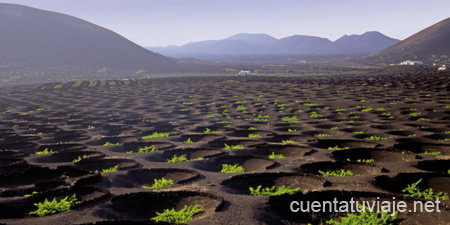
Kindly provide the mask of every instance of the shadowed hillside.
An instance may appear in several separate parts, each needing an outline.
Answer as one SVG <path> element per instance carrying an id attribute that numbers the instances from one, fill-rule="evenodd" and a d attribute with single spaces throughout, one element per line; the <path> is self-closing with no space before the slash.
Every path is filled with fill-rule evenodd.
<path id="1" fill-rule="evenodd" d="M 367 59 L 374 62 L 393 63 L 398 63 L 401 61 L 410 59 L 413 60 L 420 60 L 426 63 L 449 63 L 450 47 L 449 43 L 450 37 L 450 18 L 448 18 L 423 30 L 400 42 L 388 48 L 384 49 L 369 56 Z"/>
<path id="2" fill-rule="evenodd" d="M 0 30 L 2 31 L 0 37 L 0 58 L 9 59 L 14 62 L 27 64 L 31 61 L 39 61 L 46 64 L 62 65 L 97 68 L 107 67 L 113 69 L 132 69 L 136 71 L 140 69 L 153 70 L 161 70 L 173 64 L 172 59 L 160 55 L 149 51 L 135 44 L 114 32 L 74 17 L 58 13 L 46 11 L 24 6 L 11 4 L 0 4 Z"/>

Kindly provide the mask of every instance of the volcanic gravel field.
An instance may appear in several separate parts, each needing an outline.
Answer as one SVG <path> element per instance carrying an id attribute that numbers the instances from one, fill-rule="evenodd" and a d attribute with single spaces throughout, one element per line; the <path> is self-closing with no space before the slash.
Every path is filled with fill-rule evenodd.
<path id="1" fill-rule="evenodd" d="M 320 224 L 331 218 L 343 216 L 327 212 L 319 213 L 290 212 L 289 208 L 291 201 L 350 199 L 398 199 L 408 203 L 424 199 L 403 196 L 402 189 L 422 178 L 419 188 L 450 194 L 450 73 L 418 72 L 407 74 L 382 74 L 290 77 L 181 77 L 129 80 L 70 82 L 5 87 L 0 90 L 0 224 L 153 224 L 152 217 L 166 209 L 197 205 L 204 210 L 188 224 Z M 448 224 L 450 220 L 450 203 L 442 199 L 440 206 L 441 212 L 426 213 L 402 212 L 395 222 L 402 224 Z M 81 199 L 70 211 L 43 217 L 32 216 L 30 212 L 36 210 L 36 203 L 59 196 L 70 196 L 74 194 Z M 248 189 L 258 187 L 284 186 L 300 188 L 300 192 L 278 196 L 253 196 Z M 348 169 L 359 176 L 339 177 L 322 176 L 319 171 Z M 155 179 L 173 179 L 174 186 L 158 189 L 147 189 L 142 186 L 152 186 Z M 244 173 L 221 173 L 223 163 L 242 166 Z M 188 162 L 167 162 L 175 156 L 185 155 Z M 116 166 L 119 171 L 106 173 L 101 171 Z M 284 156 L 284 158 L 268 158 L 271 154 Z M 149 138 L 157 133 L 168 137 Z M 48 151 L 53 154 L 35 154 Z"/>

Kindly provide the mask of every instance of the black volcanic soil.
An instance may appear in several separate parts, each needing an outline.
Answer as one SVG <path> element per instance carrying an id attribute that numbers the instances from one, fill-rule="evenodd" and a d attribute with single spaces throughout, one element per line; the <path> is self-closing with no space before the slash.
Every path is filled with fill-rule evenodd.
<path id="1" fill-rule="evenodd" d="M 423 177 L 422 187 L 449 192 L 450 119 L 449 74 L 413 72 L 409 74 L 350 75 L 290 77 L 190 77 L 85 82 L 78 86 L 73 82 L 65 83 L 63 87 L 55 83 L 9 87 L 0 90 L 0 224 L 134 224 L 151 223 L 150 218 L 167 208 L 179 209 L 187 205 L 200 205 L 205 211 L 188 224 L 318 224 L 339 215 L 327 213 L 318 215 L 288 212 L 290 200 L 329 199 L 334 196 L 346 199 L 353 197 L 363 199 L 402 197 L 401 189 Z M 82 204 L 67 212 L 40 218 L 30 215 L 35 203 L 49 197 L 74 193 L 82 197 Z M 446 224 L 450 218 L 449 201 L 442 201 L 442 213 L 400 213 L 398 222 L 408 224 Z M 301 192 L 291 196 L 259 197 L 250 195 L 249 188 L 259 186 L 283 185 L 300 188 Z M 349 169 L 360 175 L 352 177 L 323 177 L 318 170 Z M 142 186 L 152 186 L 154 179 L 164 178 L 175 180 L 173 186 L 160 189 L 147 189 Z M 242 165 L 246 172 L 239 174 L 220 173 L 223 164 Z M 195 161 L 167 162 L 176 155 Z M 116 165 L 117 172 L 97 173 Z M 268 159 L 271 154 L 282 154 L 284 158 Z M 168 137 L 148 138 L 166 132 Z M 44 151 L 53 151 L 50 155 L 35 154 Z M 39 194 L 28 198 L 23 196 L 34 192 Z M 405 198 L 409 203 L 415 199 Z"/>

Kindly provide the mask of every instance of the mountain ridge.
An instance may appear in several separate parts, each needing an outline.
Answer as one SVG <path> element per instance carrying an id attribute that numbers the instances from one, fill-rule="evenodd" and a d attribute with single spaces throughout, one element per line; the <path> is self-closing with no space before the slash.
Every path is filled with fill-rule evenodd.
<path id="1" fill-rule="evenodd" d="M 398 42 L 398 40 L 388 37 L 378 32 L 367 32 L 361 35 L 345 35 L 339 39 L 333 42 L 326 38 L 304 35 L 294 35 L 278 39 L 266 34 L 256 34 L 242 33 L 230 36 L 221 40 L 211 40 L 195 42 L 191 42 L 181 46 L 153 47 L 147 47 L 147 49 L 172 57 L 200 57 L 211 54 L 220 55 L 252 55 L 256 54 L 273 55 L 318 55 L 351 54 L 369 54 L 382 49 Z"/>

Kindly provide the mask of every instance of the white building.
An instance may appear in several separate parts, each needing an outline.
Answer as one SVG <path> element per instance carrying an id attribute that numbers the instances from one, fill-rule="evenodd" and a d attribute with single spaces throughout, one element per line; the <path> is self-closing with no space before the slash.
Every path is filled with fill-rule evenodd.
<path id="1" fill-rule="evenodd" d="M 438 71 L 445 71 L 446 69 L 446 65 L 442 65 L 442 66 L 438 68 Z"/>
<path id="2" fill-rule="evenodd" d="M 416 61 L 406 60 L 408 61 L 401 62 L 400 65 L 423 65 L 425 64 L 421 61 Z"/>
<path id="3" fill-rule="evenodd" d="M 243 76 L 247 75 L 251 75 L 252 74 L 251 71 L 245 71 L 241 70 L 238 75 L 243 75 Z"/>

